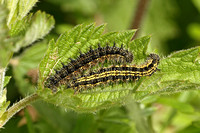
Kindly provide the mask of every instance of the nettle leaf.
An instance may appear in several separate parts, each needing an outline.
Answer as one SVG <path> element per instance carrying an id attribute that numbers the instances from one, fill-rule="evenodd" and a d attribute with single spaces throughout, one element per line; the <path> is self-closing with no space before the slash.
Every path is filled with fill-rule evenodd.
<path id="1" fill-rule="evenodd" d="M 32 1 L 28 0 L 19 0 L 18 6 L 19 4 L 19 10 L 18 8 L 19 14 L 18 15 L 19 19 L 20 19 L 24 18 L 27 14 L 33 7 L 36 3 L 37 2 L 39 1 L 37 0 L 30 0 Z"/>
<path id="2" fill-rule="evenodd" d="M 8 107 L 10 103 L 10 101 L 7 101 L 6 94 L 7 94 L 7 90 L 5 89 L 4 89 L 0 99 L 0 122 L 4 120 L 4 118 L 2 118 L 3 115 Z"/>
<path id="3" fill-rule="evenodd" d="M 97 35 L 94 33 L 96 33 L 100 31 L 103 32 L 102 29 L 96 30 L 94 26 L 94 24 L 92 24 L 85 27 L 83 25 L 79 25 L 77 26 L 73 29 L 72 30 L 61 35 L 55 43 L 54 40 L 51 40 L 49 44 L 49 48 L 47 51 L 46 55 L 40 64 L 40 69 L 43 69 L 40 71 L 41 81 L 40 79 L 41 83 L 42 86 L 50 74 L 51 75 L 54 71 L 53 69 L 61 67 L 61 62 L 68 62 L 69 60 L 69 58 L 76 58 L 79 54 L 79 48 L 82 52 L 86 52 L 90 46 L 94 45 L 94 42 L 98 42 L 98 38 L 94 38 L 87 41 L 88 36 L 92 36 L 92 34 Z M 93 44 L 92 42 L 93 40 Z"/>
<path id="4" fill-rule="evenodd" d="M 130 45 L 130 49 L 133 51 L 135 59 L 134 57 L 134 60 L 137 62 L 145 61 L 143 60 L 146 59 L 147 56 L 146 55 L 147 48 L 150 40 L 150 36 L 146 36 L 138 39 L 133 40 Z"/>
<path id="5" fill-rule="evenodd" d="M 36 41 L 36 40 L 41 39 L 47 34 L 49 33 L 49 32 L 53 27 L 55 23 L 55 22 L 54 18 L 50 15 L 45 13 L 45 12 L 38 11 L 34 14 L 30 13 L 31 14 L 28 14 L 29 12 L 38 0 L 10 0 L 6 2 L 7 7 L 9 11 L 9 12 L 7 20 L 7 25 L 9 28 L 9 36 L 13 38 L 15 43 L 13 44 L 12 51 L 17 52 L 20 48 L 25 47 L 31 44 Z"/>
<path id="6" fill-rule="evenodd" d="M 9 100 L 8 102 L 6 96 L 7 92 L 6 88 L 4 88 L 9 81 L 10 77 L 6 76 L 5 77 L 5 72 L 6 70 L 1 68 L 0 71 L 0 122 L 1 122 L 6 118 L 2 118 L 2 116 L 5 112 L 10 103 Z"/>
<path id="7" fill-rule="evenodd" d="M 12 22 L 14 22 L 16 20 L 17 16 L 17 5 L 19 0 L 9 0 L 11 1 L 7 1 L 7 7 L 9 10 L 10 11 L 8 17 L 7 21 L 7 25 L 10 26 Z"/>
<path id="8" fill-rule="evenodd" d="M 9 82 L 11 78 L 11 76 L 5 76 L 4 83 L 3 87 L 5 87 Z"/>
<path id="9" fill-rule="evenodd" d="M 155 95 L 162 95 L 162 94 L 166 95 L 173 94 L 178 92 L 182 92 L 188 90 L 199 90 L 200 88 L 200 80 L 199 82 L 200 74 L 200 62 L 198 58 L 197 57 L 199 56 L 200 52 L 200 47 L 197 47 L 186 50 L 184 50 L 177 52 L 173 53 L 167 57 L 163 59 L 162 59 L 158 67 L 160 70 L 159 74 L 157 71 L 152 77 L 151 75 L 151 80 L 147 80 L 148 76 L 137 90 L 139 93 L 135 96 L 137 96 L 136 99 L 139 100 L 145 100 L 146 96 Z M 151 81 L 154 77 L 155 79 L 156 80 L 152 81 Z"/>
<path id="10" fill-rule="evenodd" d="M 10 12 L 8 17 L 7 24 L 10 28 L 12 24 L 19 20 L 21 20 L 25 17 L 35 4 L 38 0 L 30 0 L 32 1 L 28 0 L 11 0 L 7 1 L 7 8 L 8 8 Z"/>
<path id="11" fill-rule="evenodd" d="M 33 1 L 27 0 L 11 0 L 6 3 L 9 12 L 7 20 L 7 25 L 9 28 L 9 36 L 13 39 L 15 43 L 12 46 L 12 51 L 17 52 L 20 48 L 25 47 L 35 42 L 36 40 L 41 39 L 47 34 L 49 33 L 49 32 L 53 27 L 55 23 L 55 22 L 54 18 L 50 15 L 45 13 L 45 12 L 38 11 L 34 14 L 29 12 L 38 0 L 31 0 Z"/>
<path id="12" fill-rule="evenodd" d="M 40 64 L 40 71 L 39 88 L 37 92 L 42 97 L 47 101 L 55 104 L 59 106 L 63 106 L 65 108 L 70 108 L 80 112 L 89 111 L 95 111 L 102 108 L 110 107 L 110 105 L 118 105 L 123 103 L 127 95 L 129 95 L 133 84 L 131 83 L 128 85 L 121 84 L 119 85 L 108 86 L 103 89 L 98 87 L 93 90 L 78 94 L 75 95 L 72 89 L 65 90 L 63 86 L 58 87 L 58 92 L 54 93 L 49 89 L 44 87 L 45 82 L 49 76 L 55 73 L 53 69 L 57 69 L 61 67 L 61 62 L 65 63 L 69 62 L 69 58 L 76 58 L 79 54 L 80 49 L 84 53 L 88 51 L 90 47 L 97 48 L 97 43 L 102 43 L 100 44 L 105 47 L 106 43 L 114 44 L 114 41 L 119 48 L 123 43 L 126 48 L 129 46 L 131 39 L 135 32 L 135 30 L 126 31 L 121 33 L 115 32 L 109 33 L 102 35 L 103 29 L 105 25 L 102 25 L 98 27 L 95 27 L 94 24 L 91 24 L 86 26 L 82 25 L 77 26 L 68 32 L 61 35 L 55 43 L 54 40 L 50 41 L 49 47 L 47 51 L 46 55 Z"/>
<path id="13" fill-rule="evenodd" d="M 125 45 L 123 46 L 133 52 L 135 58 L 133 64 L 140 64 L 146 60 L 147 55 L 146 53 L 150 37 L 151 36 L 147 36 L 131 41 L 131 40 L 136 30 L 132 30 L 121 32 L 113 32 L 102 35 L 104 25 L 97 27 L 93 24 L 88 25 L 79 25 L 67 32 L 61 35 L 56 42 L 52 39 L 49 43 L 49 47 L 43 60 L 41 61 L 39 69 L 39 80 L 37 94 L 41 96 L 45 101 L 49 102 L 61 107 L 74 110 L 80 112 L 93 112 L 105 108 L 122 105 L 126 103 L 127 97 L 132 96 L 137 101 L 145 101 L 145 99 L 154 95 L 170 94 L 176 92 L 180 92 L 193 89 L 198 89 L 200 86 L 197 80 L 199 74 L 196 75 L 193 73 L 193 77 L 187 78 L 183 78 L 184 76 L 187 77 L 188 72 L 195 72 L 199 73 L 199 63 L 196 59 L 199 53 L 199 48 L 195 48 L 175 53 L 161 60 L 158 67 L 160 70 L 155 73 L 150 77 L 142 77 L 139 81 L 123 83 L 112 84 L 106 85 L 102 88 L 103 87 L 96 87 L 90 90 L 86 90 L 75 95 L 73 89 L 65 89 L 64 85 L 57 86 L 57 92 L 52 92 L 52 90 L 44 87 L 44 85 L 48 77 L 55 74 L 54 69 L 59 69 L 62 67 L 61 63 L 67 64 L 70 60 L 69 58 L 76 59 L 79 55 L 80 50 L 84 53 L 88 51 L 90 47 L 97 48 L 97 44 L 101 43 L 102 46 L 106 46 L 106 43 L 112 44 L 115 42 L 119 48 L 123 43 Z M 182 67 L 182 72 L 176 71 Z M 183 76 L 181 79 L 177 74 Z M 185 66 L 187 69 L 183 69 Z M 171 78 L 167 76 L 173 76 Z"/>
<path id="14" fill-rule="evenodd" d="M 39 11 L 35 13 L 31 19 L 31 23 L 30 20 L 30 18 L 32 15 L 27 16 L 25 20 L 24 19 L 18 22 L 17 21 L 13 27 L 12 31 L 16 31 L 12 33 L 14 34 L 18 34 L 16 32 L 20 25 L 22 25 L 23 21 L 29 21 L 24 27 L 24 29 L 26 29 L 25 35 L 18 41 L 15 45 L 14 51 L 18 51 L 21 47 L 24 47 L 28 45 L 33 43 L 34 42 L 39 39 L 42 39 L 45 35 L 49 33 L 49 32 L 53 27 L 55 23 L 55 22 L 54 18 L 50 15 L 44 12 Z M 27 24 L 30 23 L 30 25 L 28 28 Z"/>
<path id="15" fill-rule="evenodd" d="M 175 80 L 186 80 L 191 82 L 192 83 L 200 83 L 200 79 L 199 81 L 200 75 L 200 63 L 198 59 L 197 58 L 199 55 L 200 51 L 200 47 L 195 47 L 197 48 L 194 48 L 177 52 L 174 53 L 167 57 L 168 58 L 163 59 L 159 66 L 159 67 L 165 75 L 163 75 L 162 81 Z"/>
<path id="16" fill-rule="evenodd" d="M 30 14 L 23 18 L 24 19 L 19 20 L 11 25 L 11 27 L 9 33 L 12 37 L 22 35 L 24 36 L 25 34 L 26 29 L 27 31 L 28 25 L 29 27 L 31 22 L 32 16 L 33 15 L 31 12 Z"/>

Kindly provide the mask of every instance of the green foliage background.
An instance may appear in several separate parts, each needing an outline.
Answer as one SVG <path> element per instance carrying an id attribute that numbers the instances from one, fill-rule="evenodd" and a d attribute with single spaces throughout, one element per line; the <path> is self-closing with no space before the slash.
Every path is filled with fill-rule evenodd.
<path id="1" fill-rule="evenodd" d="M 144 132 L 173 132 L 186 133 L 184 132 L 196 133 L 200 132 L 199 93 L 199 84 L 200 67 L 199 54 L 200 48 L 194 46 L 199 46 L 200 30 L 200 3 L 196 0 L 189 1 L 175 0 L 162 1 L 160 0 L 149 1 L 146 13 L 139 29 L 138 39 L 132 42 L 133 50 L 137 62 L 139 62 L 139 54 L 144 54 L 142 59 L 145 59 L 146 53 L 153 52 L 158 53 L 163 59 L 158 67 L 163 71 L 157 73 L 147 80 L 145 78 L 135 86 L 142 90 L 151 90 L 152 96 L 145 97 L 149 92 L 135 94 L 135 100 L 142 102 L 139 104 L 133 103 L 131 98 L 126 99 L 129 105 L 121 107 L 115 107 L 93 113 L 79 113 L 49 104 L 41 100 L 34 103 L 32 108 L 27 108 L 23 115 L 18 114 L 5 125 L 1 132 L 44 132 L 42 133 L 51 132 L 61 133 L 68 132 L 81 132 L 85 133 L 102 132 L 108 133 L 113 132 L 125 133 Z M 18 15 L 13 8 L 6 23 L 11 30 L 7 31 L 1 31 L 4 35 L 9 34 L 12 38 L 7 40 L 6 44 L 16 42 L 12 47 L 14 54 L 6 73 L 6 76 L 12 76 L 7 87 L 7 100 L 13 103 L 28 94 L 32 94 L 36 89 L 36 85 L 32 80 L 33 75 L 29 76 L 32 71 L 37 71 L 38 66 L 44 55 L 47 50 L 49 40 L 51 45 L 56 44 L 52 39 L 56 40 L 60 34 L 70 30 L 76 25 L 81 23 L 90 24 L 95 22 L 97 26 L 107 22 L 105 28 L 103 24 L 97 31 L 100 31 L 91 40 L 90 45 L 100 40 L 94 40 L 100 37 L 102 32 L 110 32 L 130 29 L 131 24 L 137 5 L 137 1 L 133 0 L 84 0 L 45 0 L 38 2 L 31 10 L 31 14 L 27 14 L 36 1 L 32 0 L 26 8 L 18 9 Z M 127 40 L 121 42 L 128 42 L 135 31 L 122 32 Z M 46 96 L 45 92 L 41 88 L 37 88 L 37 92 Z M 2 54 L 1 58 L 8 60 L 9 56 L 5 56 L 13 53 Z M 26 5 L 28 3 L 20 1 L 18 4 Z M 53 28 L 49 35 L 45 36 L 52 27 Z M 24 118 L 26 120 L 25 124 L 20 124 Z M 190 48 L 190 49 L 177 52 L 174 51 Z M 95 28 L 92 24 L 88 29 Z M 53 29 L 54 21 L 52 15 L 55 19 L 55 24 Z M 52 103 L 57 102 L 53 98 Z M 31 111 L 37 115 L 30 114 Z M 147 42 L 150 42 L 147 49 Z M 151 42 L 149 36 L 145 35 L 151 35 Z M 112 41 L 112 36 L 108 40 Z M 58 95 L 55 99 L 59 97 L 63 95 Z M 157 85 L 159 79 L 159 88 Z M 182 90 L 191 90 L 185 92 Z M 163 95 L 154 95 L 158 93 Z M 30 47 L 31 43 L 35 44 Z M 116 32 L 115 36 L 119 36 Z M 8 51 L 0 51 L 5 53 Z M 10 77 L 6 77 L 7 81 Z M 1 64 L 6 65 L 6 62 Z M 47 101 L 50 101 L 47 96 Z M 41 25 L 38 27 L 34 25 Z"/>

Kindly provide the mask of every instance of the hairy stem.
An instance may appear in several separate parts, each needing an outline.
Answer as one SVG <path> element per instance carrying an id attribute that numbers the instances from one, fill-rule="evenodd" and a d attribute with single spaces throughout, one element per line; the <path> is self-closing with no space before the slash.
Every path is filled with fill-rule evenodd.
<path id="1" fill-rule="evenodd" d="M 11 106 L 3 115 L 0 119 L 0 128 L 2 128 L 10 118 L 22 109 L 24 108 L 32 102 L 33 102 L 40 98 L 37 94 L 33 94 L 29 96 L 28 96 L 16 103 Z"/>

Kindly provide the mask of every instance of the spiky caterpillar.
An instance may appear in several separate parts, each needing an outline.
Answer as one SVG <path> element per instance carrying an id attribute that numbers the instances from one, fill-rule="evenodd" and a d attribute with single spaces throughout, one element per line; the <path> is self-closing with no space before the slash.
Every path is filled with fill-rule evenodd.
<path id="1" fill-rule="evenodd" d="M 133 81 L 137 80 L 141 77 L 146 76 L 150 76 L 155 72 L 156 72 L 158 64 L 160 59 L 158 55 L 154 54 L 150 54 L 145 64 L 137 66 L 138 65 L 127 65 L 113 66 L 105 68 L 101 68 L 101 69 L 95 72 L 91 72 L 90 74 L 81 76 L 82 77 L 75 78 L 68 86 L 68 88 L 72 88 L 77 92 L 87 88 L 91 88 L 100 84 L 104 84 L 110 82 L 122 81 L 133 80 Z"/>
<path id="2" fill-rule="evenodd" d="M 98 48 L 93 50 L 92 48 L 86 53 L 84 54 L 80 53 L 80 56 L 76 59 L 75 60 L 71 59 L 71 62 L 66 65 L 62 63 L 63 67 L 59 70 L 54 70 L 57 72 L 52 76 L 50 76 L 47 80 L 45 84 L 45 87 L 49 88 L 55 91 L 58 86 L 63 84 L 67 84 L 68 80 L 69 80 L 73 77 L 75 77 L 86 69 L 91 68 L 89 67 L 94 66 L 99 63 L 103 63 L 106 60 L 118 63 L 131 63 L 133 59 L 133 54 L 127 50 L 123 48 L 123 45 L 119 48 L 115 46 L 115 42 L 113 46 L 111 46 L 101 47 L 99 43 L 98 46 Z"/>

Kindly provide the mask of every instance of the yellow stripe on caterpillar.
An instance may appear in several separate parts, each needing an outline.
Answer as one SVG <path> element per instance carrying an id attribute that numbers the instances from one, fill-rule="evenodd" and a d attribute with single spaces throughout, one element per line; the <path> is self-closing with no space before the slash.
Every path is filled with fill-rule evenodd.
<path id="1" fill-rule="evenodd" d="M 156 72 L 158 64 L 160 59 L 158 55 L 154 54 L 150 54 L 148 59 L 146 63 L 142 65 L 127 65 L 115 66 L 104 68 L 101 69 L 96 72 L 93 72 L 88 75 L 83 75 L 82 77 L 76 78 L 72 81 L 68 87 L 69 88 L 73 88 L 77 91 L 78 90 L 79 92 L 80 88 L 88 87 L 92 87 L 101 84 L 105 84 L 105 83 L 114 81 L 119 80 L 125 81 L 128 80 L 137 80 L 141 77 L 146 76 L 150 76 L 155 72 Z"/>

